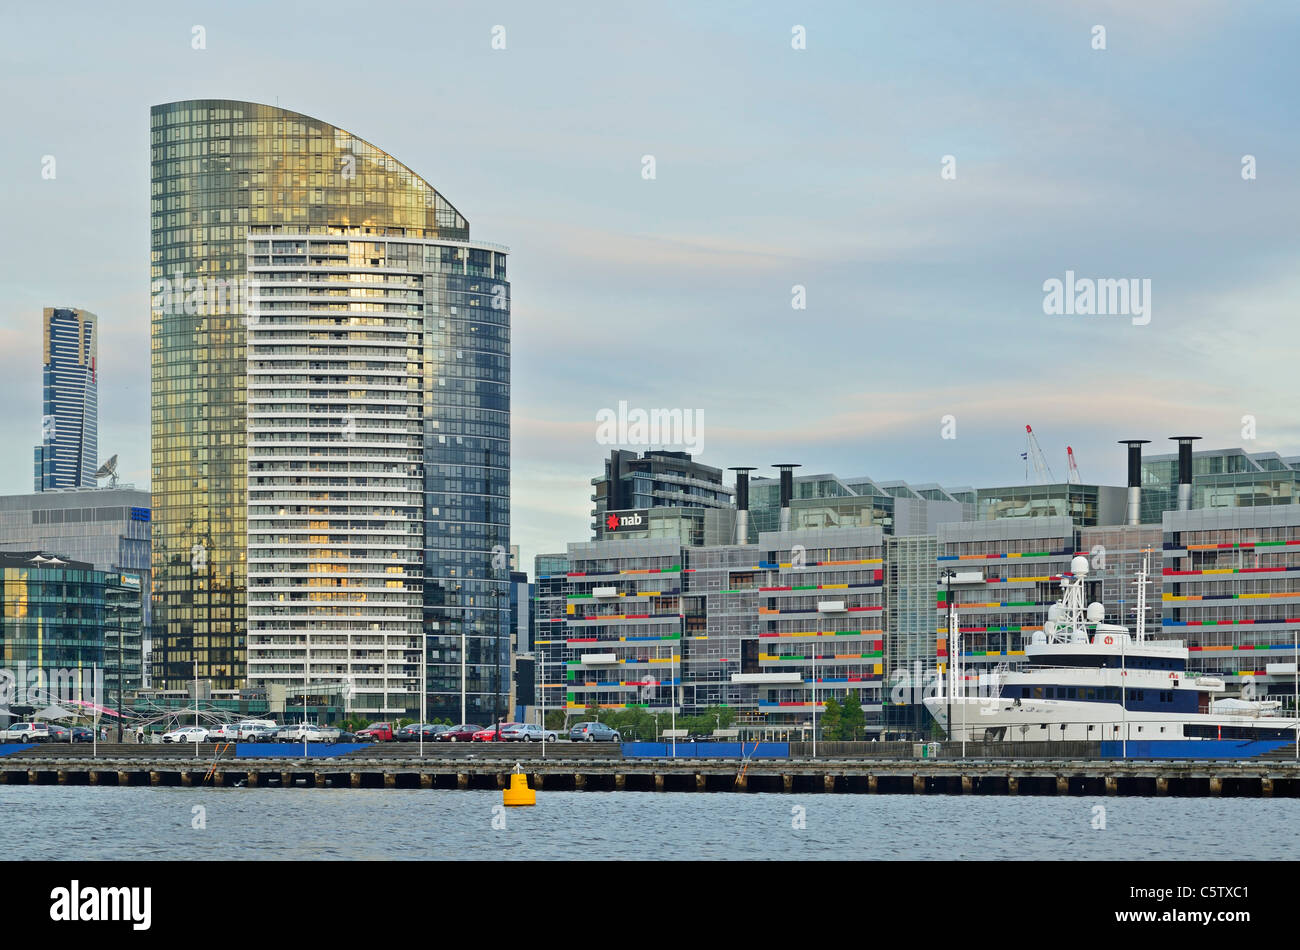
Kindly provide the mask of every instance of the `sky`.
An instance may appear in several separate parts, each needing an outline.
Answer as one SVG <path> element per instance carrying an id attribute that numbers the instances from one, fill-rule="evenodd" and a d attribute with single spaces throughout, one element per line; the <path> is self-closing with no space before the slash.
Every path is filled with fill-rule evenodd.
<path id="1" fill-rule="evenodd" d="M 851 3 L 318 3 L 167 3 L 29 5 L 0 12 L 0 106 L 4 119 L 0 252 L 0 492 L 31 490 L 31 449 L 40 439 L 41 308 L 79 306 L 100 315 L 100 447 L 138 487 L 149 485 L 149 106 L 194 97 L 274 103 L 345 128 L 393 155 L 438 188 L 470 222 L 472 238 L 510 246 L 513 332 L 512 532 L 530 572 L 534 555 L 589 538 L 590 483 L 613 447 L 598 440 L 597 413 L 619 406 L 689 411 L 701 429 L 699 461 L 720 467 L 800 461 L 804 471 L 958 485 L 1023 484 L 1026 423 L 1032 425 L 1059 480 L 1072 445 L 1084 482 L 1124 484 L 1124 438 L 1151 438 L 1151 452 L 1174 451 L 1167 435 L 1202 434 L 1205 446 L 1300 454 L 1300 413 L 1289 389 L 1295 375 L 1300 133 L 1295 99 L 1300 10 L 1294 3 L 1201 0 Z M 1045 281 L 1077 279 L 1151 281 L 1145 316 L 1045 313 Z"/>

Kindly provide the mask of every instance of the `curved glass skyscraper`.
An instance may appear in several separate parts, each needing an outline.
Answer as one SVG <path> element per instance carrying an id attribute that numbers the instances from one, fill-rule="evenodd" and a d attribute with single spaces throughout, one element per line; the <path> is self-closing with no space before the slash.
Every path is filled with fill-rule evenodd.
<path id="1" fill-rule="evenodd" d="M 430 716 L 460 716 L 463 657 L 467 716 L 503 714 L 508 690 L 509 404 L 509 295 L 505 248 L 469 242 L 468 222 L 433 187 L 395 159 L 353 135 L 319 120 L 270 106 L 226 100 L 194 100 L 152 109 L 152 388 L 156 679 L 163 688 L 184 688 L 196 675 L 218 689 L 274 685 L 361 713 L 390 715 L 417 710 L 421 670 L 429 683 Z"/>

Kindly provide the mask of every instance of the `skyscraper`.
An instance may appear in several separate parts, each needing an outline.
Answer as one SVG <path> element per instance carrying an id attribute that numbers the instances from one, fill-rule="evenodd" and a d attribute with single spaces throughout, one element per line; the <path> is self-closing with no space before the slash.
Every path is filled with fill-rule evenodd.
<path id="1" fill-rule="evenodd" d="M 375 146 L 320 120 L 262 104 L 198 99 L 152 108 L 153 254 L 152 276 L 155 679 L 164 688 L 183 688 L 196 675 L 218 689 L 277 682 L 319 697 L 340 694 L 353 711 L 415 711 L 422 667 L 430 685 L 430 715 L 459 715 L 463 655 L 468 711 L 485 717 L 503 705 L 508 692 L 509 398 L 509 295 L 505 249 L 470 241 L 468 223 L 431 185 Z"/>
<path id="2" fill-rule="evenodd" d="M 38 491 L 96 486 L 94 475 L 97 469 L 97 316 L 87 311 L 71 308 L 45 308 L 43 312 L 43 401 L 42 442 L 34 449 L 34 489 Z"/>

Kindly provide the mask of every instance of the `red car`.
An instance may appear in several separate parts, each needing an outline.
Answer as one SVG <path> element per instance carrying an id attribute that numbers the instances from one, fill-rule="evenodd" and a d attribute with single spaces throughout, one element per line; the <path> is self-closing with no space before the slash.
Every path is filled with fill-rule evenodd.
<path id="1" fill-rule="evenodd" d="M 363 741 L 370 740 L 380 742 L 394 741 L 394 735 L 392 724 L 388 722 L 371 723 L 367 728 L 358 731 L 356 735 L 357 739 Z"/>
<path id="2" fill-rule="evenodd" d="M 493 741 L 508 741 L 508 736 L 504 735 L 508 729 L 521 725 L 517 723 L 501 723 L 499 733 L 496 726 L 489 727 L 479 730 L 472 735 L 472 741 L 480 741 L 484 742 Z"/>
<path id="3" fill-rule="evenodd" d="M 445 732 L 437 737 L 438 741 L 447 742 L 466 742 L 471 741 L 476 733 L 483 729 L 482 726 L 474 724 L 462 724 L 453 726 Z"/>

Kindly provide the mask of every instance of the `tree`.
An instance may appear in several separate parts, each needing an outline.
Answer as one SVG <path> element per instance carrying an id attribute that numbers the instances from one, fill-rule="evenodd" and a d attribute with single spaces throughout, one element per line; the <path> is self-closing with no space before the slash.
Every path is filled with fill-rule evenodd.
<path id="1" fill-rule="evenodd" d="M 825 701 L 825 708 L 818 720 L 822 740 L 835 741 L 842 738 L 843 722 L 842 706 L 833 696 Z"/>
<path id="2" fill-rule="evenodd" d="M 865 738 L 865 714 L 863 710 L 856 690 L 851 690 L 846 694 L 841 717 L 842 727 L 842 738 L 849 740 L 857 740 Z"/>
<path id="3" fill-rule="evenodd" d="M 557 731 L 564 730 L 566 723 L 567 715 L 564 710 L 553 709 L 547 711 L 545 719 L 545 728 L 549 730 Z"/>
<path id="4" fill-rule="evenodd" d="M 585 710 L 585 718 L 589 720 L 599 721 L 600 709 L 598 705 L 594 702 L 589 702 Z"/>

